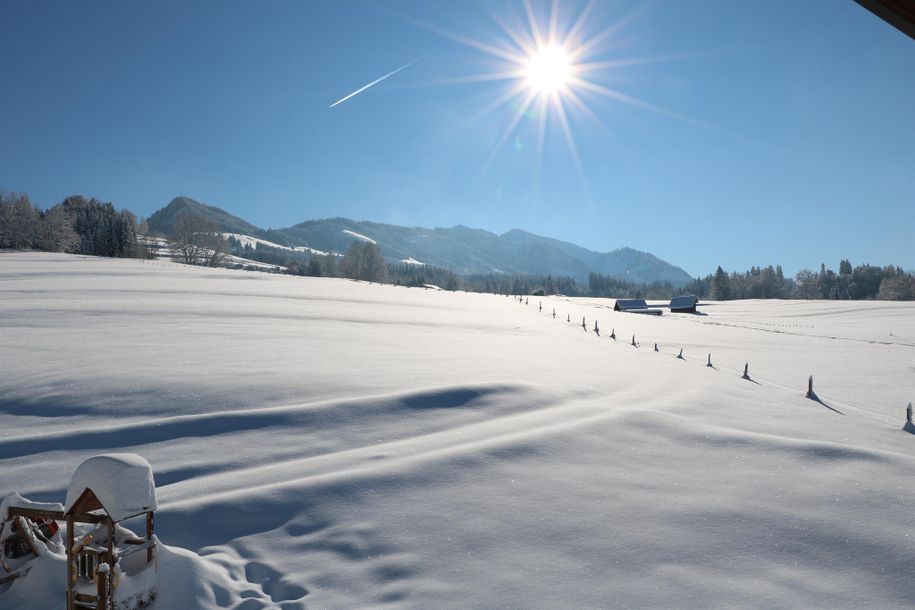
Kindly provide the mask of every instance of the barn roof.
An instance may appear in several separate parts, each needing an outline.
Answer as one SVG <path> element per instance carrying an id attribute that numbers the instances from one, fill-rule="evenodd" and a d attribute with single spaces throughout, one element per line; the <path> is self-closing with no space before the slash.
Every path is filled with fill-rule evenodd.
<path id="1" fill-rule="evenodd" d="M 617 299 L 613 310 L 619 311 L 623 311 L 635 309 L 644 309 L 648 307 L 646 301 L 643 299 Z"/>

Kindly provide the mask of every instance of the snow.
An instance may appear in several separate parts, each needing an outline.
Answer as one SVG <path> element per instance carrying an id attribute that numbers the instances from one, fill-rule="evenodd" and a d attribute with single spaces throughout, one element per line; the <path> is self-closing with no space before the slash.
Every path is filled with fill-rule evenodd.
<path id="1" fill-rule="evenodd" d="M 9 508 L 23 508 L 35 510 L 54 511 L 59 512 L 63 512 L 63 505 L 56 502 L 35 502 L 21 496 L 18 492 L 13 491 L 7 493 L 0 503 L 0 523 L 8 519 L 8 512 Z"/>
<path id="2" fill-rule="evenodd" d="M 419 261 L 411 257 L 410 257 L 406 259 L 402 259 L 400 262 L 405 264 L 412 265 L 421 266 L 425 266 L 425 263 Z"/>
<path id="3" fill-rule="evenodd" d="M 911 506 L 914 502 L 915 435 L 903 430 L 906 404 L 914 399 L 915 303 L 792 301 L 702 302 L 699 315 L 630 316 L 612 311 L 612 300 L 538 296 L 528 306 L 503 296 L 420 290 L 327 278 L 307 278 L 188 267 L 171 263 L 32 253 L 3 253 L 0 264 L 0 493 L 16 491 L 37 501 L 61 501 L 75 465 L 100 452 L 129 451 L 149 460 L 158 484 L 157 534 L 168 547 L 160 558 L 159 594 L 151 610 L 239 608 L 516 608 L 687 607 L 907 608 L 915 596 Z M 59 594 L 56 576 L 38 588 L 30 575 L 8 591 L 0 591 L 0 609 L 44 610 L 61 604 L 16 593 L 17 587 Z M 803 398 L 811 373 L 820 402 Z M 740 379 L 746 361 L 752 381 Z"/>
<path id="4" fill-rule="evenodd" d="M 373 244 L 378 243 L 371 238 L 359 233 L 353 231 L 348 229 L 343 229 L 342 233 L 353 237 L 357 239 L 365 241 Z"/>
<path id="5" fill-rule="evenodd" d="M 246 245 L 256 249 L 259 244 L 278 249 L 297 252 L 306 252 L 323 256 L 328 254 L 327 252 L 304 246 L 291 247 L 282 245 L 266 240 L 244 234 L 232 233 L 220 233 L 225 238 L 233 237 L 243 245 Z"/>
<path id="6" fill-rule="evenodd" d="M 113 453 L 94 456 L 86 460 L 78 466 L 73 475 L 66 495 L 65 512 L 69 512 L 73 506 L 87 489 L 91 490 L 112 519 L 119 521 L 157 508 L 156 492 L 151 465 L 139 455 L 123 453 Z"/>
<path id="7" fill-rule="evenodd" d="M 162 238 L 155 238 L 144 236 L 137 236 L 140 242 L 154 247 L 154 255 L 156 260 L 172 262 L 176 257 L 170 248 L 168 241 Z M 287 267 L 262 262 L 233 255 L 227 254 L 225 257 L 225 264 L 229 266 L 235 266 L 239 265 L 250 268 L 266 271 L 285 271 Z M 247 237 L 240 234 L 236 234 L 224 233 L 225 236 L 232 235 L 238 237 Z M 272 245 L 272 243 L 252 237 L 251 240 L 260 241 Z M 320 251 L 314 250 L 313 252 L 319 254 L 324 254 Z M 280 248 L 291 249 L 280 246 L 275 246 Z"/>

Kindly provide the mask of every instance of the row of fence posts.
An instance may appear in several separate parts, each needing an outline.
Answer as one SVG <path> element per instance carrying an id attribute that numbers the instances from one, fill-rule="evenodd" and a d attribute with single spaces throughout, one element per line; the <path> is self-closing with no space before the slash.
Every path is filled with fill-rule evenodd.
<path id="1" fill-rule="evenodd" d="M 912 404 L 910 401 L 906 409 L 906 421 L 903 429 L 915 435 L 915 423 L 913 423 Z M 813 376 L 809 375 L 807 390 L 805 397 L 815 401 L 822 402 L 813 389 Z M 752 381 L 749 372 L 749 365 L 747 361 L 744 366 L 741 379 Z M 709 353 L 707 359 L 706 367 L 716 369 L 711 360 L 711 354 Z M 640 344 L 636 340 L 635 335 L 632 335 L 631 346 L 639 348 Z M 598 322 L 595 318 L 593 332 L 600 336 Z M 525 297 L 523 298 L 519 295 L 518 300 L 529 306 L 529 298 Z M 679 352 L 676 358 L 681 360 L 685 360 L 682 347 Z M 586 317 L 583 316 L 581 326 L 587 332 L 587 328 Z M 615 327 L 609 336 L 609 338 L 616 341 Z M 543 309 L 542 300 L 538 304 L 538 312 L 542 313 Z M 654 342 L 654 352 L 659 353 L 658 343 Z M 552 316 L 554 320 L 557 316 L 555 308 L 552 308 Z M 571 316 L 567 313 L 567 323 L 571 323 Z"/>

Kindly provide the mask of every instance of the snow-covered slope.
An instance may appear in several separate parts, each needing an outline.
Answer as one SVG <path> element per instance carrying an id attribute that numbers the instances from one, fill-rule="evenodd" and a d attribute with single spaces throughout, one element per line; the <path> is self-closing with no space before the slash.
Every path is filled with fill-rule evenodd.
<path id="1" fill-rule="evenodd" d="M 155 470 L 158 497 L 157 534 L 174 549 L 164 558 L 155 608 L 309 608 L 908 607 L 915 596 L 913 526 L 915 435 L 902 431 L 905 405 L 914 398 L 915 304 L 749 301 L 700 305 L 704 315 L 642 316 L 612 312 L 613 301 L 532 297 L 528 305 L 503 297 L 189 267 L 158 261 L 114 260 L 39 253 L 4 253 L 0 259 L 0 495 L 15 490 L 34 500 L 62 502 L 74 467 L 92 454 L 127 451 L 143 455 Z M 0 608 L 47 609 L 10 590 L 0 594 Z M 169 574 L 192 575 L 193 595 L 168 588 Z M 811 373 L 821 403 L 802 397 Z M 752 382 L 739 378 L 747 361 Z"/>
<path id="2" fill-rule="evenodd" d="M 374 244 L 377 243 L 374 239 L 357 232 L 347 229 L 343 229 L 342 233 L 363 241 Z"/>
<path id="3" fill-rule="evenodd" d="M 282 245 L 263 239 L 244 234 L 234 233 L 221 233 L 222 236 L 227 238 L 231 237 L 239 241 L 242 245 L 246 245 L 256 249 L 259 244 L 278 249 L 296 252 L 306 252 L 317 255 L 327 255 L 327 252 L 304 246 L 291 247 Z M 336 253 L 334 255 L 343 256 Z"/>

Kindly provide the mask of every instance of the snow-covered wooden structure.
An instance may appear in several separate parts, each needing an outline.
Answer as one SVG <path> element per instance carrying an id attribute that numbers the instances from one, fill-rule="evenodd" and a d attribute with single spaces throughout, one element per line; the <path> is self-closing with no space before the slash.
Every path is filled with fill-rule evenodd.
<path id="1" fill-rule="evenodd" d="M 614 306 L 614 311 L 633 313 L 637 313 L 649 315 L 662 315 L 662 311 L 659 308 L 649 307 L 644 299 L 616 299 Z"/>
<path id="2" fill-rule="evenodd" d="M 671 312 L 686 313 L 696 313 L 697 309 L 698 299 L 695 295 L 674 296 L 669 303 L 669 308 Z"/>
<path id="3" fill-rule="evenodd" d="M 157 542 L 154 533 L 154 513 L 157 503 L 152 469 L 146 460 L 135 454 L 106 454 L 89 458 L 76 469 L 68 489 L 63 515 L 67 523 L 66 551 L 67 561 L 66 609 L 73 610 L 94 608 L 98 610 L 138 608 L 148 604 L 155 595 L 158 567 L 155 559 Z M 138 517 L 145 517 L 145 537 L 138 537 L 118 523 Z M 76 538 L 77 524 L 88 524 L 96 527 Z"/>
<path id="4" fill-rule="evenodd" d="M 617 299 L 614 306 L 614 311 L 629 311 L 635 309 L 645 309 L 648 307 L 646 301 L 643 299 Z"/>

